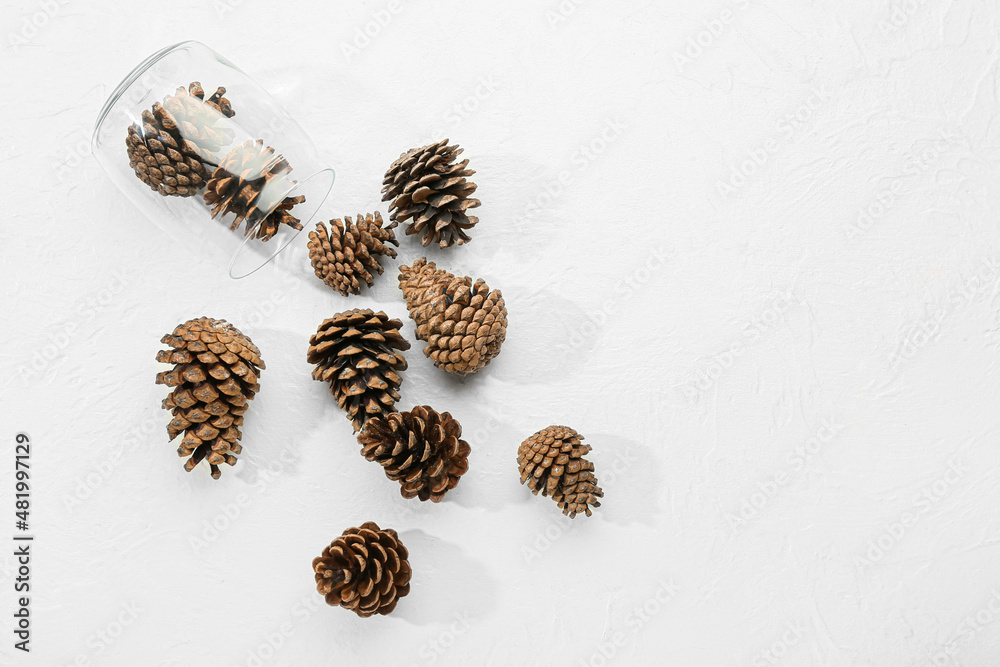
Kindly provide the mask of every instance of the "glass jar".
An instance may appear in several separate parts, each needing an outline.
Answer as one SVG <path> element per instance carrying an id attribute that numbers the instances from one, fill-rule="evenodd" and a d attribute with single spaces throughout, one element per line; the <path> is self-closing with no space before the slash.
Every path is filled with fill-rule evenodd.
<path id="1" fill-rule="evenodd" d="M 335 178 L 334 170 L 322 166 L 314 143 L 298 123 L 257 83 L 235 65 L 202 43 L 187 41 L 159 50 L 137 66 L 115 89 L 99 114 L 91 140 L 94 156 L 118 187 L 158 226 L 197 255 L 228 268 L 231 278 L 244 278 L 277 256 L 310 222 L 327 197 Z"/>

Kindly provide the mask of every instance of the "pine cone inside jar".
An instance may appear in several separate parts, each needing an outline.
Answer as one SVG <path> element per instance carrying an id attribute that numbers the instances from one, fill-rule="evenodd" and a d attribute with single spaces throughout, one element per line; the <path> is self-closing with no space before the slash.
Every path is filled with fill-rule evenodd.
<path id="1" fill-rule="evenodd" d="M 470 277 L 457 277 L 437 267 L 423 257 L 410 266 L 400 266 L 399 282 L 411 317 L 417 325 L 416 336 L 427 343 L 423 353 L 439 368 L 453 374 L 464 375 L 476 372 L 487 365 L 498 355 L 506 335 L 507 312 L 500 290 L 491 290 L 481 278 L 474 283 Z"/>
<path id="2" fill-rule="evenodd" d="M 577 513 L 584 513 L 588 516 L 592 515 L 591 506 L 600 507 L 597 498 L 603 497 L 603 492 L 597 484 L 593 463 L 583 458 L 592 448 L 581 443 L 584 437 L 571 428 L 563 426 L 550 426 L 534 434 L 520 445 L 518 455 L 521 484 L 527 483 L 533 494 L 552 497 L 566 516 L 574 518 Z"/>
<path id="3" fill-rule="evenodd" d="M 373 271 L 381 275 L 384 269 L 378 261 L 377 256 L 397 257 L 397 252 L 386 244 L 399 245 L 393 232 L 394 222 L 384 229 L 380 212 L 362 217 L 359 213 L 356 224 L 349 216 L 331 221 L 332 233 L 323 222 L 317 223 L 316 230 L 309 233 L 308 251 L 312 266 L 317 277 L 344 296 L 360 293 L 361 280 L 371 287 L 374 281 Z"/>
<path id="4" fill-rule="evenodd" d="M 354 309 L 337 314 L 323 322 L 311 338 L 307 356 L 308 362 L 316 365 L 312 373 L 313 380 L 329 382 L 331 393 L 353 423 L 355 432 L 361 429 L 367 419 L 393 412 L 395 403 L 400 397 L 398 391 L 402 379 L 399 373 L 407 368 L 407 361 L 397 350 L 408 350 L 411 344 L 400 334 L 401 320 L 389 318 L 384 312 Z"/>
<path id="5" fill-rule="evenodd" d="M 265 147 L 262 140 L 248 140 L 231 151 L 216 168 L 206 186 L 204 197 L 205 204 L 212 207 L 212 218 L 233 214 L 234 218 L 230 226 L 230 230 L 236 230 L 242 223 L 246 223 L 245 234 L 264 242 L 270 240 L 278 231 L 280 225 L 284 224 L 296 230 L 303 229 L 299 219 L 293 216 L 290 211 L 295 205 L 305 202 L 305 196 L 283 197 L 295 183 L 289 176 L 292 169 L 285 158 L 270 147 Z"/>
<path id="6" fill-rule="evenodd" d="M 259 389 L 258 381 L 260 370 L 265 368 L 258 349 L 248 337 L 226 321 L 202 317 L 184 322 L 160 340 L 172 349 L 159 351 L 156 358 L 157 362 L 174 364 L 173 369 L 156 374 L 156 383 L 174 388 L 162 403 L 163 408 L 171 411 L 173 418 L 167 428 L 170 441 L 183 434 L 183 439 L 177 451 L 179 456 L 188 458 L 184 468 L 189 472 L 206 457 L 214 479 L 221 477 L 220 464 L 236 465 L 236 455 L 242 452 L 240 426 L 249 403 Z"/>
<path id="7" fill-rule="evenodd" d="M 139 179 L 160 195 L 186 197 L 196 195 L 209 179 L 206 165 L 214 166 L 217 161 L 215 152 L 232 142 L 233 132 L 220 123 L 221 119 L 231 117 L 235 114 L 228 99 L 224 97 L 226 89 L 220 86 L 206 101 L 200 82 L 192 82 L 187 89 L 179 87 L 174 94 L 141 113 L 141 122 L 129 126 L 126 142 L 130 165 Z"/>
<path id="8" fill-rule="evenodd" d="M 410 221 L 406 230 L 407 235 L 423 233 L 422 245 L 426 246 L 433 242 L 444 248 L 454 244 L 461 245 L 471 240 L 466 231 L 476 225 L 478 217 L 466 215 L 469 209 L 480 206 L 481 201 L 469 197 L 478 187 L 466 179 L 476 172 L 468 168 L 468 159 L 456 163 L 457 156 L 464 151 L 456 145 L 449 145 L 446 139 L 439 142 L 405 152 L 391 165 L 383 180 L 382 201 L 391 201 L 391 220 L 401 222 Z"/>
<path id="9" fill-rule="evenodd" d="M 440 502 L 448 491 L 458 485 L 459 479 L 468 469 L 468 457 L 471 451 L 469 444 L 461 439 L 462 427 L 448 412 L 439 414 L 429 406 L 418 406 L 407 412 L 399 412 L 369 419 L 358 436 L 362 454 L 368 461 L 375 461 L 382 465 L 387 478 L 401 483 L 401 495 L 405 498 L 417 497 L 422 501 Z"/>
<path id="10" fill-rule="evenodd" d="M 317 589 L 329 606 L 340 606 L 355 612 L 359 617 L 369 617 L 376 614 L 387 615 L 395 609 L 398 600 L 409 593 L 411 573 L 407 550 L 400 541 L 395 529 L 380 529 L 375 522 L 366 522 L 359 528 L 350 528 L 323 550 L 322 555 L 313 560 L 313 568 Z"/>

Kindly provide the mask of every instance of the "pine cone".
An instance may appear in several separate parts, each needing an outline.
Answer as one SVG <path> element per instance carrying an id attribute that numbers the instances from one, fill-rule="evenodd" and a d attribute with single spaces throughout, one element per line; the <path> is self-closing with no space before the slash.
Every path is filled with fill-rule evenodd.
<path id="1" fill-rule="evenodd" d="M 390 318 L 383 312 L 374 313 L 371 309 L 356 309 L 340 313 L 324 321 L 310 340 L 307 361 L 317 365 L 312 374 L 313 379 L 329 382 L 331 393 L 354 424 L 355 433 L 361 429 L 368 418 L 393 413 L 395 401 L 399 399 L 400 373 L 407 368 L 407 361 L 397 350 L 408 350 L 411 344 L 398 332 L 402 321 Z"/>
<path id="2" fill-rule="evenodd" d="M 413 267 L 401 266 L 399 281 L 411 317 L 417 325 L 416 337 L 428 343 L 423 351 L 440 369 L 459 375 L 474 373 L 489 364 L 498 353 L 506 335 L 507 313 L 500 290 L 491 291 L 481 278 L 474 283 L 470 277 L 456 277 L 446 271 L 437 269 L 434 263 L 422 258 L 413 263 Z"/>
<path id="3" fill-rule="evenodd" d="M 395 609 L 398 600 L 409 593 L 411 573 L 407 550 L 400 541 L 395 529 L 380 529 L 375 522 L 366 522 L 359 528 L 350 528 L 323 550 L 322 555 L 313 560 L 313 568 L 318 591 L 330 606 L 340 606 L 353 611 L 361 617 L 368 617 L 376 614 L 387 615 Z"/>
<path id="4" fill-rule="evenodd" d="M 603 491 L 598 487 L 593 463 L 582 458 L 592 449 L 589 445 L 582 444 L 583 437 L 574 430 L 564 426 L 551 426 L 536 433 L 521 444 L 517 453 L 522 485 L 526 482 L 534 495 L 540 493 L 544 496 L 551 496 L 566 515 L 573 519 L 577 513 L 585 512 L 588 517 L 593 514 L 590 506 L 599 507 L 598 497 L 603 497 Z"/>
<path id="5" fill-rule="evenodd" d="M 194 195 L 203 187 L 208 179 L 205 163 L 214 166 L 216 159 L 213 153 L 232 141 L 232 131 L 216 125 L 222 117 L 232 117 L 234 113 L 229 101 L 223 96 L 227 90 L 222 86 L 206 101 L 200 83 L 192 82 L 187 89 L 180 86 L 175 93 L 141 114 L 142 123 L 130 125 L 126 142 L 130 164 L 138 178 L 160 195 L 187 197 Z"/>
<path id="6" fill-rule="evenodd" d="M 382 201 L 392 201 L 390 220 L 401 222 L 411 220 L 406 230 L 407 236 L 423 232 L 422 245 L 427 246 L 432 242 L 439 243 L 441 247 L 449 247 L 454 243 L 461 245 L 471 240 L 465 231 L 476 225 L 478 217 L 466 215 L 466 210 L 480 206 L 480 200 L 468 198 L 478 187 L 467 178 L 476 172 L 467 169 L 468 159 L 456 164 L 454 159 L 464 150 L 455 145 L 449 146 L 446 139 L 440 142 L 405 152 L 391 165 L 383 180 Z"/>
<path id="7" fill-rule="evenodd" d="M 428 406 L 418 406 L 407 412 L 396 412 L 384 417 L 374 417 L 368 420 L 358 436 L 362 454 L 368 461 L 376 461 L 383 466 L 387 478 L 401 482 L 401 496 L 408 498 L 418 497 L 422 501 L 440 502 L 446 493 L 457 485 L 461 476 L 468 470 L 468 459 L 471 449 L 468 443 L 460 438 L 462 430 L 460 424 L 447 412 L 439 414 Z"/>
<path id="8" fill-rule="evenodd" d="M 278 200 L 295 183 L 288 176 L 292 169 L 283 156 L 275 154 L 274 148 L 265 147 L 262 140 L 248 140 L 229 153 L 214 171 L 204 193 L 204 202 L 213 207 L 212 218 L 231 213 L 236 216 L 230 226 L 230 230 L 236 230 L 242 222 L 246 222 L 245 234 L 266 242 L 276 234 L 281 223 L 297 230 L 303 229 L 300 221 L 289 213 L 292 207 L 305 201 L 305 196 L 288 197 Z"/>
<path id="9" fill-rule="evenodd" d="M 310 232 L 308 246 L 310 260 L 316 276 L 344 296 L 360 293 L 360 280 L 364 280 L 370 288 L 374 281 L 372 270 L 382 275 L 383 269 L 376 256 L 396 257 L 396 251 L 385 243 L 389 243 L 398 246 L 393 230 L 395 223 L 386 228 L 382 228 L 383 221 L 380 212 L 362 217 L 359 213 L 356 224 L 347 216 L 330 222 L 333 232 L 332 236 L 323 222 L 318 223 L 315 231 Z"/>
<path id="10" fill-rule="evenodd" d="M 259 389 L 258 379 L 261 369 L 265 368 L 258 349 L 248 337 L 226 321 L 203 317 L 182 323 L 160 341 L 173 349 L 159 351 L 155 360 L 162 363 L 174 363 L 174 369 L 156 374 L 156 383 L 175 388 L 162 403 L 162 407 L 172 412 L 173 418 L 167 428 L 170 441 L 182 433 L 184 437 L 177 451 L 180 457 L 189 457 L 184 469 L 190 471 L 207 456 L 213 479 L 221 477 L 220 464 L 236 465 L 236 454 L 242 453 L 240 426 L 250 401 Z"/>

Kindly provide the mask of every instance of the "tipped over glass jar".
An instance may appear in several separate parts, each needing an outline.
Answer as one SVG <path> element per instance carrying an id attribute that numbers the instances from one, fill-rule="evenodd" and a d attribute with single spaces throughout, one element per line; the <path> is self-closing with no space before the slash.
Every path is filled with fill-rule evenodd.
<path id="1" fill-rule="evenodd" d="M 260 268 L 280 253 L 312 219 L 329 194 L 335 178 L 334 170 L 321 166 L 315 145 L 299 124 L 256 82 L 228 60 L 200 42 L 187 41 L 160 50 L 138 65 L 115 89 L 100 112 L 92 137 L 93 154 L 118 187 L 160 228 L 201 257 L 227 267 L 231 278 L 243 278 Z"/>

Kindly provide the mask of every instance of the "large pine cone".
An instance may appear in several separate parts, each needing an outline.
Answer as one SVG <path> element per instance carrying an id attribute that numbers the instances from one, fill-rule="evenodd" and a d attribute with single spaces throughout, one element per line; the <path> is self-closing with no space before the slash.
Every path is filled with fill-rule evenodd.
<path id="1" fill-rule="evenodd" d="M 232 131 L 216 125 L 222 117 L 233 117 L 234 112 L 228 99 L 224 97 L 226 89 L 221 87 L 205 101 L 201 84 L 193 81 L 187 89 L 180 87 L 177 91 L 141 114 L 142 123 L 130 125 L 126 141 L 130 165 L 139 179 L 160 195 L 186 197 L 194 195 L 203 187 L 208 179 L 205 164 L 214 166 L 216 160 L 214 153 L 232 141 Z"/>
<path id="2" fill-rule="evenodd" d="M 457 485 L 461 476 L 468 470 L 468 459 L 471 449 L 468 443 L 461 439 L 461 425 L 448 413 L 438 413 L 428 406 L 418 406 L 409 411 L 369 419 L 358 436 L 362 455 L 370 461 L 376 461 L 383 466 L 387 478 L 401 482 L 401 496 L 408 498 L 418 497 L 422 501 L 440 502 L 446 493 Z"/>
<path id="3" fill-rule="evenodd" d="M 481 278 L 473 284 L 471 277 L 457 277 L 443 270 L 437 269 L 434 263 L 422 258 L 413 263 L 413 267 L 401 266 L 399 280 L 411 317 L 417 325 L 416 337 L 428 343 L 423 351 L 438 367 L 453 374 L 462 375 L 473 373 L 488 365 L 499 352 L 506 335 L 507 313 L 500 290 L 491 290 Z"/>
<path id="4" fill-rule="evenodd" d="M 305 196 L 280 198 L 294 183 L 288 175 L 293 170 L 283 156 L 276 154 L 273 148 L 265 147 L 262 140 L 248 140 L 229 153 L 215 170 L 207 184 L 204 194 L 205 203 L 213 207 L 212 218 L 232 213 L 236 216 L 230 226 L 230 230 L 236 230 L 242 222 L 246 222 L 245 234 L 265 242 L 270 240 L 277 232 L 281 223 L 297 230 L 303 229 L 300 221 L 289 213 L 292 207 L 305 201 Z"/>
<path id="5" fill-rule="evenodd" d="M 478 217 L 466 215 L 466 210 L 480 206 L 480 200 L 468 198 L 478 187 L 466 178 L 476 172 L 467 168 L 469 160 L 456 163 L 455 158 L 464 151 L 456 145 L 449 146 L 446 138 L 440 142 L 405 152 L 391 165 L 383 180 L 382 201 L 391 201 L 391 220 L 401 222 L 411 220 L 406 230 L 407 236 L 423 232 L 422 245 L 427 247 L 432 241 L 444 247 L 471 241 L 465 231 L 476 225 Z"/>
<path id="6" fill-rule="evenodd" d="M 400 541 L 395 529 L 381 529 L 373 522 L 366 522 L 359 528 L 350 528 L 323 550 L 322 555 L 313 560 L 313 569 L 318 592 L 323 595 L 327 604 L 352 610 L 361 617 L 368 617 L 376 614 L 387 615 L 395 609 L 398 600 L 409 593 L 411 573 L 407 550 Z"/>
<path id="7" fill-rule="evenodd" d="M 189 457 L 184 469 L 190 471 L 207 456 L 213 479 L 221 477 L 220 464 L 236 465 L 236 454 L 242 453 L 240 426 L 250 401 L 259 389 L 258 379 L 261 369 L 265 368 L 258 349 L 248 337 L 226 321 L 202 317 L 182 323 L 170 334 L 164 336 L 160 341 L 173 349 L 160 351 L 156 358 L 157 362 L 174 364 L 174 368 L 157 374 L 156 383 L 175 388 L 162 403 L 162 407 L 172 412 L 173 418 L 167 428 L 170 441 L 182 433 L 184 437 L 177 451 L 180 457 Z"/>
<path id="8" fill-rule="evenodd" d="M 309 233 L 308 247 L 311 264 L 317 277 L 344 296 L 360 293 L 361 279 L 371 288 L 374 281 L 372 270 L 382 275 L 383 269 L 376 256 L 396 257 L 397 252 L 386 243 L 398 246 L 393 230 L 395 223 L 382 229 L 383 221 L 380 212 L 363 217 L 359 214 L 355 224 L 349 216 L 331 221 L 332 235 L 323 222 L 317 223 L 316 230 Z"/>
<path id="9" fill-rule="evenodd" d="M 598 497 L 603 497 L 603 492 L 597 484 L 593 463 L 583 458 L 592 448 L 582 443 L 583 437 L 574 430 L 564 426 L 551 426 L 534 434 L 520 445 L 518 455 L 521 484 L 527 482 L 533 494 L 540 493 L 544 496 L 551 496 L 566 515 L 573 519 L 577 513 L 585 513 L 588 517 L 593 514 L 590 506 L 599 507 Z"/>
<path id="10" fill-rule="evenodd" d="M 312 373 L 313 380 L 329 382 L 331 393 L 353 423 L 356 433 L 369 417 L 386 415 L 394 410 L 395 401 L 399 399 L 400 373 L 408 367 L 404 356 L 395 350 L 408 350 L 411 344 L 400 334 L 401 320 L 389 318 L 384 312 L 375 313 L 369 309 L 341 312 L 324 321 L 310 339 L 307 360 L 316 366 Z"/>

